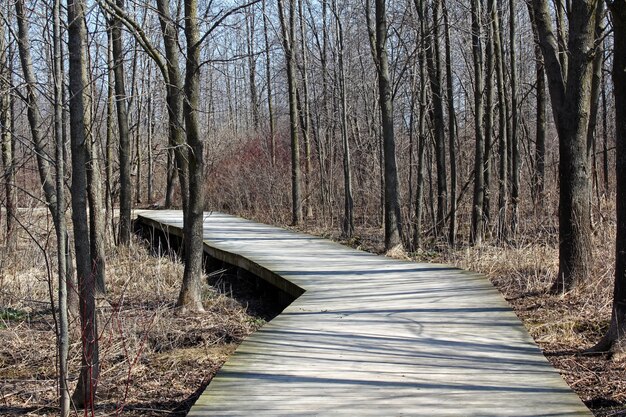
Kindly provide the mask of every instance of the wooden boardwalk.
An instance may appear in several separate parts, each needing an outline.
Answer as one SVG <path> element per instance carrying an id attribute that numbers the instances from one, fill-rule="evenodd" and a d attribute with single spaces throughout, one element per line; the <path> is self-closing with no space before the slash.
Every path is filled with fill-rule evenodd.
<path id="1" fill-rule="evenodd" d="M 404 262 L 351 249 L 326 240 L 218 213 L 206 213 L 204 226 L 205 249 L 213 256 L 246 269 L 295 295 L 302 294 L 277 317 L 243 342 L 217 375 L 190 411 L 190 416 L 522 416 L 590 416 L 589 411 L 544 357 L 504 299 L 485 277 L 443 265 Z M 180 236 L 183 216 L 176 211 L 138 211 L 140 222 Z"/>

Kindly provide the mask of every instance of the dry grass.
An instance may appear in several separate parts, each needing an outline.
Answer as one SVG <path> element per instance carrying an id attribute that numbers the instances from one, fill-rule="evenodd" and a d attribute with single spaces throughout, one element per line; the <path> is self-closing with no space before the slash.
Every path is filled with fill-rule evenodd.
<path id="1" fill-rule="evenodd" d="M 174 307 L 184 267 L 175 259 L 153 257 L 140 241 L 134 241 L 128 248 L 109 248 L 107 255 L 107 295 L 98 301 L 101 362 L 101 375 L 99 383 L 96 415 L 183 415 L 222 364 L 244 338 L 264 323 L 263 319 L 249 313 L 246 306 L 208 286 L 203 295 L 206 314 L 181 316 Z M 0 395 L 0 415 L 21 415 L 44 416 L 58 414 L 57 402 L 55 326 L 51 308 L 45 255 L 30 238 L 21 234 L 18 249 L 11 257 L 2 251 L 0 257 Z M 70 371 L 71 385 L 75 385 L 80 361 L 80 343 L 78 323 L 75 318 L 71 324 Z M 52 238 L 47 227 L 31 230 L 34 239 L 45 244 L 49 255 L 54 253 Z M 54 271 L 53 259 L 48 259 L 49 267 Z"/>

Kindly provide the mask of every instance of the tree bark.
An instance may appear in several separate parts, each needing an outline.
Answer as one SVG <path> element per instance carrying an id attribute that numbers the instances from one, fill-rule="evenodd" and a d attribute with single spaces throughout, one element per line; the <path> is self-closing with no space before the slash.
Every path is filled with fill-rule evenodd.
<path id="1" fill-rule="evenodd" d="M 495 35 L 492 24 L 486 24 L 486 43 L 485 56 L 486 60 L 485 83 L 485 107 L 484 130 L 484 149 L 483 172 L 484 178 L 483 213 L 486 229 L 490 226 L 491 216 L 491 175 L 493 136 L 493 131 L 494 81 L 493 81 L 495 69 Z M 496 4 L 494 0 L 488 0 L 487 5 L 487 17 L 489 22 L 494 21 L 497 14 Z"/>
<path id="2" fill-rule="evenodd" d="M 99 371 L 98 337 L 95 302 L 95 276 L 91 268 L 90 238 L 87 211 L 87 170 L 90 117 L 88 101 L 87 50 L 87 34 L 84 11 L 86 6 L 82 0 L 69 0 L 67 6 L 68 44 L 69 58 L 70 116 L 72 167 L 72 215 L 80 302 L 81 338 L 83 345 L 80 378 L 72 397 L 75 407 L 93 410 L 95 403 L 95 395 Z"/>
<path id="3" fill-rule="evenodd" d="M 626 3 L 618 1 L 608 3 L 613 25 L 614 47 L 612 76 L 614 86 L 616 133 L 616 213 L 617 221 L 615 274 L 612 315 L 608 331 L 599 342 L 591 351 L 600 352 L 610 352 L 614 360 L 623 360 L 626 356 L 626 57 L 623 53 L 626 47 Z"/>
<path id="4" fill-rule="evenodd" d="M 69 335 L 68 310 L 67 271 L 66 255 L 68 247 L 67 228 L 65 217 L 65 187 L 64 183 L 65 171 L 63 123 L 63 94 L 62 90 L 63 78 L 63 73 L 61 65 L 62 54 L 61 47 L 61 25 L 60 12 L 61 4 L 60 0 L 55 0 L 53 6 L 53 45 L 54 55 L 53 68 L 54 90 L 54 125 L 55 147 L 56 179 L 55 177 L 57 210 L 59 214 L 56 224 L 57 250 L 58 294 L 58 335 L 59 395 L 60 417 L 68 417 L 71 411 L 70 404 L 70 393 L 67 379 L 68 373 Z"/>
<path id="5" fill-rule="evenodd" d="M 375 12 L 374 53 L 378 77 L 378 95 L 382 121 L 384 181 L 384 220 L 385 250 L 389 251 L 402 248 L 401 221 L 397 167 L 393 115 L 393 96 L 389 70 L 387 47 L 387 25 L 385 0 L 375 0 Z"/>
<path id="6" fill-rule="evenodd" d="M 590 194 L 589 165 L 587 155 L 587 133 L 590 114 L 592 65 L 595 37 L 595 1 L 573 1 L 569 19 L 569 36 L 567 65 L 562 64 L 559 55 L 558 41 L 552 26 L 550 11 L 547 0 L 533 0 L 532 4 L 538 31 L 540 43 L 545 62 L 553 112 L 559 138 L 559 181 L 560 185 L 559 206 L 559 274 L 551 290 L 558 292 L 571 290 L 589 277 L 591 256 Z M 567 79 L 562 76 L 567 66 Z"/>
<path id="7" fill-rule="evenodd" d="M 518 82 L 517 69 L 517 56 L 515 42 L 517 34 L 515 0 L 509 0 L 509 50 L 510 65 L 511 105 L 511 133 L 510 140 L 511 148 L 510 150 L 511 156 L 511 230 L 513 234 L 517 233 L 518 223 L 520 176 L 520 154 L 518 140 L 518 124 L 519 126 L 517 87 Z"/>
<path id="8" fill-rule="evenodd" d="M 158 15 L 164 44 L 166 68 L 163 74 L 166 81 L 166 97 L 168 116 L 168 142 L 173 152 L 175 161 L 174 165 L 178 173 L 183 210 L 183 214 L 187 212 L 187 208 L 189 196 L 189 180 L 188 153 L 184 137 L 183 98 L 184 94 L 182 77 L 180 71 L 180 65 L 178 39 L 176 26 L 171 17 L 169 7 L 169 2 L 165 0 L 157 0 Z"/>
<path id="9" fill-rule="evenodd" d="M 435 155 L 437 174 L 437 209 L 436 213 L 435 234 L 438 238 L 445 225 L 445 219 L 447 211 L 447 181 L 445 147 L 445 122 L 444 120 L 441 57 L 439 39 L 440 35 L 439 26 L 439 20 L 440 0 L 434 0 L 432 6 L 432 27 L 430 31 L 431 34 L 429 39 L 430 47 L 426 48 L 427 65 L 431 89 L 432 111 L 432 117 L 434 128 L 435 150 Z"/>
<path id="10" fill-rule="evenodd" d="M 256 83 L 256 68 L 255 47 L 254 43 L 255 39 L 255 17 L 253 12 L 249 11 L 246 15 L 246 26 L 247 34 L 246 38 L 247 44 L 248 75 L 250 98 L 250 106 L 253 125 L 253 130 L 258 131 L 260 120 L 259 112 L 258 95 Z"/>
<path id="11" fill-rule="evenodd" d="M 13 95 L 12 91 L 12 79 L 9 46 L 5 44 L 5 33 L 4 22 L 0 22 L 0 90 L 2 94 L 0 98 L 0 116 L 2 157 L 6 215 L 6 241 L 7 251 L 10 252 L 15 249 L 17 241 L 15 231 L 16 201 L 14 189 L 15 175 L 15 168 L 14 151 L 15 145 L 12 106 Z"/>
<path id="12" fill-rule="evenodd" d="M 287 70 L 289 105 L 290 121 L 291 155 L 292 209 L 292 225 L 297 225 L 301 223 L 303 219 L 301 183 L 300 152 L 298 129 L 298 115 L 295 56 L 295 0 L 289 0 L 289 11 L 288 21 L 284 11 L 283 0 L 277 0 L 282 35 L 283 45 L 286 61 Z"/>
<path id="13" fill-rule="evenodd" d="M 126 93 L 124 63 L 123 59 L 122 32 L 121 28 L 122 24 L 120 18 L 115 14 L 113 14 L 110 21 L 112 44 L 115 98 L 117 112 L 119 144 L 120 184 L 120 202 L 119 233 L 118 244 L 127 246 L 130 240 L 131 228 L 131 217 L 132 195 L 130 164 L 130 138 L 128 122 L 128 99 Z M 124 8 L 124 0 L 116 0 L 116 5 L 123 10 Z"/>
<path id="14" fill-rule="evenodd" d="M 204 145 L 200 136 L 198 116 L 200 93 L 199 89 L 200 73 L 200 39 L 198 25 L 198 5 L 197 0 L 185 0 L 184 4 L 185 18 L 185 34 L 187 49 L 185 80 L 185 97 L 184 108 L 187 146 L 189 147 L 189 197 L 187 215 L 185 219 L 183 240 L 184 244 L 185 264 L 182 287 L 178 299 L 177 306 L 185 310 L 204 312 L 201 299 L 202 279 L 204 194 Z"/>
<path id="15" fill-rule="evenodd" d="M 484 199 L 484 176 L 483 171 L 484 149 L 483 116 L 484 112 L 483 103 L 483 78 L 482 74 L 483 64 L 483 57 L 481 35 L 481 5 L 479 0 L 472 0 L 471 5 L 472 31 L 472 51 L 474 66 L 474 77 L 475 81 L 474 90 L 474 117 L 475 133 L 474 188 L 470 240 L 472 244 L 479 245 L 482 243 L 484 232 L 483 201 Z"/>
<path id="16" fill-rule="evenodd" d="M 266 57 L 265 64 L 267 89 L 268 107 L 269 126 L 270 144 L 270 158 L 272 168 L 276 163 L 276 149 L 275 126 L 273 106 L 272 86 L 271 77 L 270 45 L 268 33 L 269 29 L 268 17 L 266 11 L 266 0 L 262 0 L 262 7 L 264 30 L 264 39 L 266 51 Z"/>
<path id="17" fill-rule="evenodd" d="M 546 90 L 545 69 L 543 57 L 539 43 L 537 28 L 532 8 L 529 3 L 528 7 L 535 43 L 535 48 L 534 48 L 536 64 L 536 132 L 534 156 L 534 164 L 531 185 L 532 196 L 535 207 L 539 207 L 543 198 L 545 179 L 545 162 L 547 121 L 546 114 Z"/>
<path id="18" fill-rule="evenodd" d="M 307 219 L 313 217 L 313 209 L 311 195 L 311 178 L 312 174 L 311 161 L 311 122 L 310 103 L 308 79 L 308 65 L 305 22 L 303 12 L 303 0 L 298 0 L 298 15 L 300 35 L 301 71 L 302 83 L 302 97 L 300 109 L 302 124 L 302 131 L 304 150 L 304 195 L 303 204 Z"/>
<path id="19" fill-rule="evenodd" d="M 457 172 L 456 149 L 457 133 L 456 114 L 454 100 L 454 88 L 452 78 L 452 59 L 450 37 L 450 30 L 448 18 L 448 11 L 446 5 L 446 1 L 442 0 L 442 7 L 444 23 L 445 58 L 446 72 L 446 90 L 447 100 L 448 122 L 449 148 L 450 159 L 449 163 L 450 167 L 450 214 L 449 233 L 448 240 L 451 246 L 454 246 L 456 242 L 457 204 Z"/>
<path id="20" fill-rule="evenodd" d="M 354 230 L 354 222 L 353 207 L 354 205 L 352 191 L 352 176 L 351 167 L 350 148 L 348 138 L 348 129 L 347 114 L 348 110 L 347 103 L 345 79 L 344 56 L 344 35 L 342 23 L 337 8 L 336 0 L 333 0 L 333 11 L 336 21 L 336 25 L 338 54 L 339 82 L 341 106 L 341 131 L 343 150 L 344 199 L 344 217 L 342 227 L 342 233 L 344 237 L 348 239 L 352 238 Z"/>
<path id="21" fill-rule="evenodd" d="M 26 100 L 28 119 L 31 133 L 31 137 L 36 156 L 39 176 L 44 193 L 47 206 L 55 223 L 58 216 L 56 201 L 56 196 L 55 183 L 50 165 L 48 161 L 52 159 L 48 154 L 45 148 L 43 133 L 41 129 L 43 128 L 41 113 L 37 102 L 36 89 L 36 79 L 31 56 L 31 49 L 29 35 L 29 29 L 24 7 L 24 0 L 17 0 L 15 3 L 16 14 L 18 25 L 18 47 L 26 89 Z"/>

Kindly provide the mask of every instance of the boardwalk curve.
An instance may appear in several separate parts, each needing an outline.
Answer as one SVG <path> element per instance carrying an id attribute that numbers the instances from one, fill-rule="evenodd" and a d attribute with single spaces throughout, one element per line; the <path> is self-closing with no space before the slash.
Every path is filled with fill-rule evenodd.
<path id="1" fill-rule="evenodd" d="M 238 266 L 272 282 L 298 298 L 277 317 L 244 341 L 215 377 L 190 411 L 189 416 L 586 416 L 592 415 L 545 358 L 499 292 L 481 275 L 446 266 L 399 261 L 351 249 L 326 240 L 218 213 L 206 213 L 204 223 L 205 250 L 217 258 Z M 180 236 L 183 218 L 179 211 L 138 211 L 138 222 Z"/>

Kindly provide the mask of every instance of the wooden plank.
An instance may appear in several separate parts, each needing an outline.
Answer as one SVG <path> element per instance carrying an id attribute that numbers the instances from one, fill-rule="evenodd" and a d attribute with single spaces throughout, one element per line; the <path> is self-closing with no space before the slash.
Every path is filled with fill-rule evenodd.
<path id="1" fill-rule="evenodd" d="M 270 275 L 275 282 L 286 281 L 305 292 L 277 317 L 243 342 L 192 408 L 189 416 L 300 416 L 347 415 L 500 416 L 587 416 L 592 415 L 545 358 L 501 295 L 484 276 L 447 266 L 400 261 L 351 249 L 326 240 L 218 213 L 206 213 L 204 227 L 206 249 L 228 255 L 228 262 L 242 266 L 256 265 L 252 272 Z M 138 212 L 138 221 L 178 228 L 182 226 L 182 215 L 175 211 Z"/>

